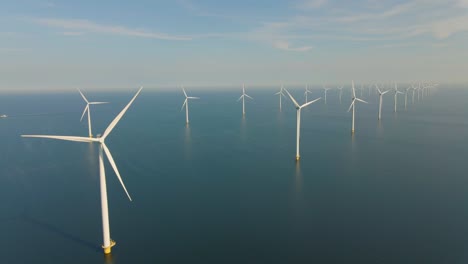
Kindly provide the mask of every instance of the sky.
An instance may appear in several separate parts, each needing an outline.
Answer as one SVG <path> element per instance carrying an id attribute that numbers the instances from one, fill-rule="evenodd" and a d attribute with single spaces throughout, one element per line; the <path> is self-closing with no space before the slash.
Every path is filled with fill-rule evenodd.
<path id="1" fill-rule="evenodd" d="M 418 80 L 457 83 L 468 83 L 468 0 L 355 0 L 292 0 L 288 1 L 268 0 L 245 0 L 227 1 L 205 0 L 75 1 L 2 0 L 0 4 L 0 91 L 39 91 L 84 88 L 100 90 L 145 86 L 154 88 L 175 87 L 180 85 L 216 87 L 246 84 L 251 86 L 308 84 L 346 84 L 354 80 L 362 82 L 393 81 L 409 82 Z"/>

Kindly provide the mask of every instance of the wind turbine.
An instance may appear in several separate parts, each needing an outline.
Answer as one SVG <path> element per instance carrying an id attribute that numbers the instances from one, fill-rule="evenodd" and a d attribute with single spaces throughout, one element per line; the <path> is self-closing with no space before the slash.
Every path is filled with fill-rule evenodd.
<path id="1" fill-rule="evenodd" d="M 243 93 L 239 99 L 236 101 L 240 101 L 238 100 L 242 99 L 242 105 L 243 115 L 245 115 L 245 97 L 247 97 L 253 100 L 254 99 L 245 93 L 245 88 L 244 83 L 242 87 Z"/>
<path id="2" fill-rule="evenodd" d="M 308 89 L 308 85 L 306 85 L 305 90 L 305 94 L 304 92 L 305 98 L 305 103 L 309 102 L 308 101 L 308 93 L 313 93 Z"/>
<path id="3" fill-rule="evenodd" d="M 412 104 L 414 104 L 415 93 L 417 89 L 416 87 L 412 85 L 413 92 L 412 93 Z"/>
<path id="4" fill-rule="evenodd" d="M 183 86 L 182 89 L 185 96 L 185 100 L 181 108 L 181 112 L 185 105 L 186 113 L 186 124 L 189 124 L 189 118 L 188 101 L 190 99 L 201 99 L 198 97 L 191 97 L 187 96 L 187 94 Z"/>
<path id="5" fill-rule="evenodd" d="M 87 115 L 88 121 L 88 126 L 89 136 L 91 139 L 93 135 L 92 134 L 91 118 L 90 111 L 90 105 L 105 104 L 109 102 L 89 102 L 79 88 L 78 90 L 79 92 L 86 103 L 87 104 L 85 108 L 81 117 L 80 122 L 81 122 L 86 112 L 88 113 L 88 117 Z"/>
<path id="6" fill-rule="evenodd" d="M 323 85 L 324 93 L 324 99 L 326 105 L 327 103 L 327 92 L 330 88 L 325 87 L 325 85 Z"/>
<path id="7" fill-rule="evenodd" d="M 281 112 L 282 110 L 282 96 L 285 96 L 283 92 L 283 85 L 281 85 L 280 91 L 274 94 L 279 96 L 279 108 Z"/>
<path id="8" fill-rule="evenodd" d="M 342 94 L 343 86 L 339 86 L 341 87 L 338 87 L 339 93 L 339 99 L 341 105 L 342 102 Z"/>
<path id="9" fill-rule="evenodd" d="M 136 98 L 142 90 L 142 86 L 127 105 L 115 118 L 109 125 L 100 138 L 92 138 L 73 136 L 40 135 L 22 135 L 22 137 L 55 139 L 68 141 L 83 142 L 95 142 L 99 143 L 99 161 L 100 183 L 101 203 L 103 234 L 103 243 L 102 247 L 105 254 L 109 254 L 111 252 L 111 248 L 116 244 L 110 237 L 110 233 L 108 209 L 107 193 L 103 151 L 104 152 L 118 179 L 130 201 L 132 200 L 124 184 L 116 165 L 111 153 L 105 144 L 105 140 Z"/>
<path id="10" fill-rule="evenodd" d="M 395 81 L 395 86 L 394 101 L 394 111 L 396 114 L 397 110 L 397 95 L 399 94 L 403 94 L 402 92 L 398 91 L 397 84 Z"/>
<path id="11" fill-rule="evenodd" d="M 389 90 L 385 91 L 382 92 L 377 85 L 377 90 L 379 94 L 379 107 L 378 120 L 381 120 L 381 116 L 382 104 L 382 99 L 383 95 L 389 92 Z"/>
<path id="12" fill-rule="evenodd" d="M 418 103 L 420 100 L 420 93 L 421 87 L 421 83 L 420 81 L 417 89 L 418 91 Z"/>
<path id="13" fill-rule="evenodd" d="M 318 98 L 312 101 L 306 103 L 302 105 L 299 105 L 297 102 L 288 91 L 286 88 L 285 90 L 293 103 L 294 103 L 295 106 L 297 111 L 297 129 L 296 148 L 296 160 L 297 162 L 300 158 L 299 150 L 300 134 L 301 109 L 321 99 L 322 98 Z"/>
<path id="14" fill-rule="evenodd" d="M 405 92 L 405 110 L 407 110 L 407 102 L 408 92 L 410 91 L 411 87 L 408 87 Z"/>
<path id="15" fill-rule="evenodd" d="M 353 135 L 354 133 L 355 113 L 355 101 L 364 102 L 362 103 L 367 103 L 367 102 L 363 100 L 356 97 L 354 85 L 354 81 L 352 81 L 352 102 L 348 110 L 348 113 L 352 108 L 352 129 L 351 131 Z"/>

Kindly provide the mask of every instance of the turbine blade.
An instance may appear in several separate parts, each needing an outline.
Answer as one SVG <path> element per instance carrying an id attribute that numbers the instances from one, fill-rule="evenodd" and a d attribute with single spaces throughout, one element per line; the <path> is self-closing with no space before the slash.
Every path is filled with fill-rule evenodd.
<path id="1" fill-rule="evenodd" d="M 300 108 L 300 106 L 297 102 L 292 96 L 286 88 L 285 90 L 292 101 L 297 108 Z"/>
<path id="2" fill-rule="evenodd" d="M 353 98 L 356 97 L 355 93 L 354 82 L 353 80 L 352 83 L 352 88 Z"/>
<path id="3" fill-rule="evenodd" d="M 349 112 L 354 104 L 355 102 L 355 100 L 353 99 L 351 104 L 347 112 Z"/>
<path id="4" fill-rule="evenodd" d="M 379 93 L 379 94 L 383 94 L 379 88 L 377 88 L 377 89 Z"/>
<path id="5" fill-rule="evenodd" d="M 69 136 L 65 136 L 47 135 L 21 135 L 21 137 L 34 138 L 40 138 L 55 139 L 68 141 L 81 142 L 97 142 L 98 140 L 99 139 L 85 137 Z"/>
<path id="6" fill-rule="evenodd" d="M 246 94 L 245 95 L 245 96 L 253 100 L 254 99 L 250 96 Z"/>
<path id="7" fill-rule="evenodd" d="M 185 99 L 180 111 L 182 111 L 187 102 L 187 98 Z"/>
<path id="8" fill-rule="evenodd" d="M 114 170 L 115 173 L 122 186 L 130 201 L 132 201 L 132 200 L 123 182 L 119 172 L 112 156 L 109 150 L 105 144 L 106 143 L 102 142 L 102 146 L 104 150 L 108 160 Z"/>
<path id="9" fill-rule="evenodd" d="M 106 104 L 110 102 L 89 102 L 89 104 L 93 105 L 102 104 Z"/>
<path id="10" fill-rule="evenodd" d="M 80 119 L 80 123 L 81 122 L 86 112 L 89 108 L 89 104 L 88 103 L 84 110 Z"/>
<path id="11" fill-rule="evenodd" d="M 241 95 L 239 99 L 236 101 L 240 101 L 243 97 L 245 95 Z"/>
<path id="12" fill-rule="evenodd" d="M 188 97 L 184 88 L 183 86 L 182 88 L 183 92 L 186 98 Z"/>
<path id="13" fill-rule="evenodd" d="M 143 88 L 144 87 L 140 87 L 140 88 L 131 100 L 127 105 L 115 118 L 109 125 L 105 131 L 104 132 L 102 138 L 105 139 L 116 125 L 125 113 L 136 98 L 139 94 Z"/>
<path id="14" fill-rule="evenodd" d="M 360 102 L 367 103 L 365 104 L 369 103 L 361 99 L 357 98 L 354 99 Z"/>
<path id="15" fill-rule="evenodd" d="M 186 97 L 189 99 L 201 99 L 198 97 Z"/>
<path id="16" fill-rule="evenodd" d="M 80 89 L 77 89 L 86 103 L 89 103 L 85 96 L 84 95 L 81 91 Z"/>
<path id="17" fill-rule="evenodd" d="M 322 97 L 318 98 L 312 101 L 308 101 L 310 102 L 304 104 L 301 106 L 299 107 L 302 108 L 303 108 L 307 106 L 320 100 L 321 98 Z"/>

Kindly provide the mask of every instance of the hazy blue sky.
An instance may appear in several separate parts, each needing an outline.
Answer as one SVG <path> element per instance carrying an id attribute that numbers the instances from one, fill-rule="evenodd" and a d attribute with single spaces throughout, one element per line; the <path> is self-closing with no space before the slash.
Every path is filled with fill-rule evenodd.
<path id="1" fill-rule="evenodd" d="M 427 80 L 461 82 L 468 81 L 468 0 L 416 0 L 400 1 L 360 0 L 356 1 L 312 0 L 293 0 L 289 1 L 255 0 L 219 1 L 215 0 L 121 1 L 64 1 L 2 0 L 0 4 L 0 90 L 71 89 L 75 87 L 101 89 L 144 86 L 153 87 L 184 85 L 239 85 L 243 82 L 252 85 L 288 83 L 349 83 L 352 78 L 358 81 L 415 80 Z"/>

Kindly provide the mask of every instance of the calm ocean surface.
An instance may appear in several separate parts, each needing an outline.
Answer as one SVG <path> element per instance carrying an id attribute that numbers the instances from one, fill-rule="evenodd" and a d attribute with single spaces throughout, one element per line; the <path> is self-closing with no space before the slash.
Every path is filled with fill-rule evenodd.
<path id="1" fill-rule="evenodd" d="M 356 106 L 356 134 L 351 136 L 351 114 L 346 112 L 350 102 L 349 88 L 343 94 L 343 104 L 339 104 L 337 90 L 329 91 L 327 105 L 321 100 L 302 111 L 301 162 L 295 163 L 296 113 L 290 101 L 284 97 L 283 112 L 279 112 L 276 90 L 250 89 L 246 92 L 256 100 L 246 102 L 246 119 L 242 118 L 239 88 L 222 92 L 200 91 L 188 87 L 188 94 L 202 99 L 190 101 L 190 127 L 185 127 L 185 111 L 179 112 L 184 99 L 182 92 L 165 92 L 148 89 L 143 91 L 105 142 L 113 155 L 133 202 L 129 201 L 107 161 L 106 166 L 111 236 L 117 243 L 110 257 L 103 257 L 97 144 L 79 143 L 43 139 L 21 138 L 21 134 L 87 135 L 87 121 L 78 122 L 85 105 L 78 93 L 21 95 L 0 95 L 0 114 L 8 114 L 8 118 L 0 120 L 0 263 L 347 263 L 403 264 L 430 263 L 468 264 L 468 89 L 461 87 L 440 90 L 413 105 L 409 94 L 408 111 L 404 111 L 404 96 L 399 96 L 399 113 L 393 114 L 393 95 L 384 95 L 383 121 L 377 122 L 378 97 L 364 92 L 362 97 L 371 103 Z M 91 108 L 94 134 L 100 134 L 138 89 L 127 92 L 85 93 L 90 100 L 112 102 Z M 303 101 L 303 88 L 291 89 L 291 94 Z M 322 90 L 314 90 L 309 99 L 322 96 Z"/>

